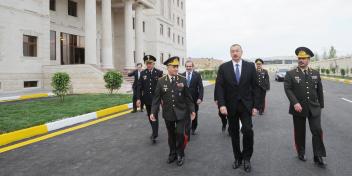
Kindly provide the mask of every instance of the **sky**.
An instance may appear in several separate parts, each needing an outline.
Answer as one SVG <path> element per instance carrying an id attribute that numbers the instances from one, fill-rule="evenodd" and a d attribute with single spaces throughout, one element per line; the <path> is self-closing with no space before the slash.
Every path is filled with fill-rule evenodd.
<path id="1" fill-rule="evenodd" d="M 242 45 L 244 53 L 243 58 L 271 57 L 276 56 L 293 56 L 296 48 L 300 46 L 305 46 L 322 55 L 325 50 L 328 51 L 330 46 L 334 46 L 337 51 L 338 56 L 352 55 L 352 0 L 186 0 L 187 53 L 188 57 L 204 58 L 202 57 L 227 60 L 230 58 L 229 49 L 232 44 L 238 43 Z"/>

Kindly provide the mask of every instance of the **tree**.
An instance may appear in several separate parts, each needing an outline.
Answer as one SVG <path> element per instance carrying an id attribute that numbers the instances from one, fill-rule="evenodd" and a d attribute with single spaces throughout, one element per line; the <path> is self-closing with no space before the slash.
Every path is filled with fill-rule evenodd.
<path id="1" fill-rule="evenodd" d="M 109 94 L 112 94 L 114 90 L 118 90 L 120 88 L 123 81 L 123 75 L 119 72 L 113 71 L 109 71 L 104 75 L 104 79 L 106 83 L 105 87 L 109 90 Z"/>
<path id="2" fill-rule="evenodd" d="M 64 98 L 68 93 L 70 86 L 70 78 L 69 74 L 68 74 L 64 72 L 58 72 L 54 74 L 52 78 L 52 81 L 51 85 L 53 89 L 53 93 L 60 98 L 63 103 L 64 99 Z"/>
<path id="3" fill-rule="evenodd" d="M 337 53 L 336 49 L 332 46 L 331 45 L 329 52 L 329 58 L 328 56 L 329 59 L 334 58 L 336 57 L 336 53 Z"/>
<path id="4" fill-rule="evenodd" d="M 323 59 L 325 60 L 328 59 L 327 52 L 324 50 L 322 58 Z"/>

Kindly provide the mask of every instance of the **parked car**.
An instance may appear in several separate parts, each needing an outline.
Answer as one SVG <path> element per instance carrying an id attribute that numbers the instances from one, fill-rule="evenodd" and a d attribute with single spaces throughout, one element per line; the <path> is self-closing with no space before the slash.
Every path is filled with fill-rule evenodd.
<path id="1" fill-rule="evenodd" d="M 284 80 L 286 73 L 288 70 L 289 69 L 279 69 L 279 70 L 275 72 L 275 80 L 279 82 Z"/>

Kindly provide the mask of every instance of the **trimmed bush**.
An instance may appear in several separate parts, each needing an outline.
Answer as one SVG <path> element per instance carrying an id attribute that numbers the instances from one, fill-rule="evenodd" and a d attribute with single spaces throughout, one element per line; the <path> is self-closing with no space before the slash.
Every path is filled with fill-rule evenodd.
<path id="1" fill-rule="evenodd" d="M 341 69 L 340 72 L 342 77 L 343 75 L 343 78 L 346 74 L 345 69 Z"/>
<path id="2" fill-rule="evenodd" d="M 109 72 L 105 73 L 104 78 L 106 84 L 105 86 L 108 90 L 110 95 L 111 94 L 112 94 L 114 90 L 118 90 L 120 88 L 123 81 L 123 76 L 120 72 L 112 71 L 107 71 Z"/>
<path id="3" fill-rule="evenodd" d="M 327 69 L 322 68 L 321 70 L 321 74 L 322 72 L 324 74 L 326 70 Z"/>
<path id="4" fill-rule="evenodd" d="M 327 76 L 328 75 L 330 74 L 330 70 L 328 68 L 326 71 Z"/>
<path id="5" fill-rule="evenodd" d="M 68 93 L 70 86 L 70 78 L 69 74 L 68 74 L 64 72 L 58 72 L 54 74 L 52 78 L 52 82 L 51 85 L 53 89 L 53 93 L 57 96 L 60 97 L 61 101 L 64 101 L 64 98 Z"/>

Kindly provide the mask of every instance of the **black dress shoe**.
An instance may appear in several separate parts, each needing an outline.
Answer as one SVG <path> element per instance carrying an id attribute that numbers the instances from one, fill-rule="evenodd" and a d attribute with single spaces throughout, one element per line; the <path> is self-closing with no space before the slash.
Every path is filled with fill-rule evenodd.
<path id="1" fill-rule="evenodd" d="M 298 157 L 298 159 L 302 161 L 306 161 L 306 159 L 305 155 L 301 154 L 299 154 Z"/>
<path id="2" fill-rule="evenodd" d="M 244 160 L 244 171 L 248 173 L 251 172 L 251 166 L 250 161 L 246 160 Z"/>
<path id="3" fill-rule="evenodd" d="M 238 168 L 242 165 L 242 160 L 236 159 L 233 164 L 232 167 L 233 165 L 233 169 L 237 169 Z"/>
<path id="4" fill-rule="evenodd" d="M 184 163 L 184 157 L 182 156 L 177 156 L 177 164 L 178 166 L 182 166 Z"/>
<path id="5" fill-rule="evenodd" d="M 324 162 L 322 157 L 314 156 L 314 161 L 315 163 L 318 167 L 325 168 L 326 164 Z"/>
<path id="6" fill-rule="evenodd" d="M 174 162 L 177 158 L 177 156 L 175 155 L 173 156 L 169 156 L 167 160 L 167 163 L 170 164 Z"/>
<path id="7" fill-rule="evenodd" d="M 152 134 L 151 139 L 152 143 L 155 144 L 156 142 L 156 136 L 153 136 Z"/>

